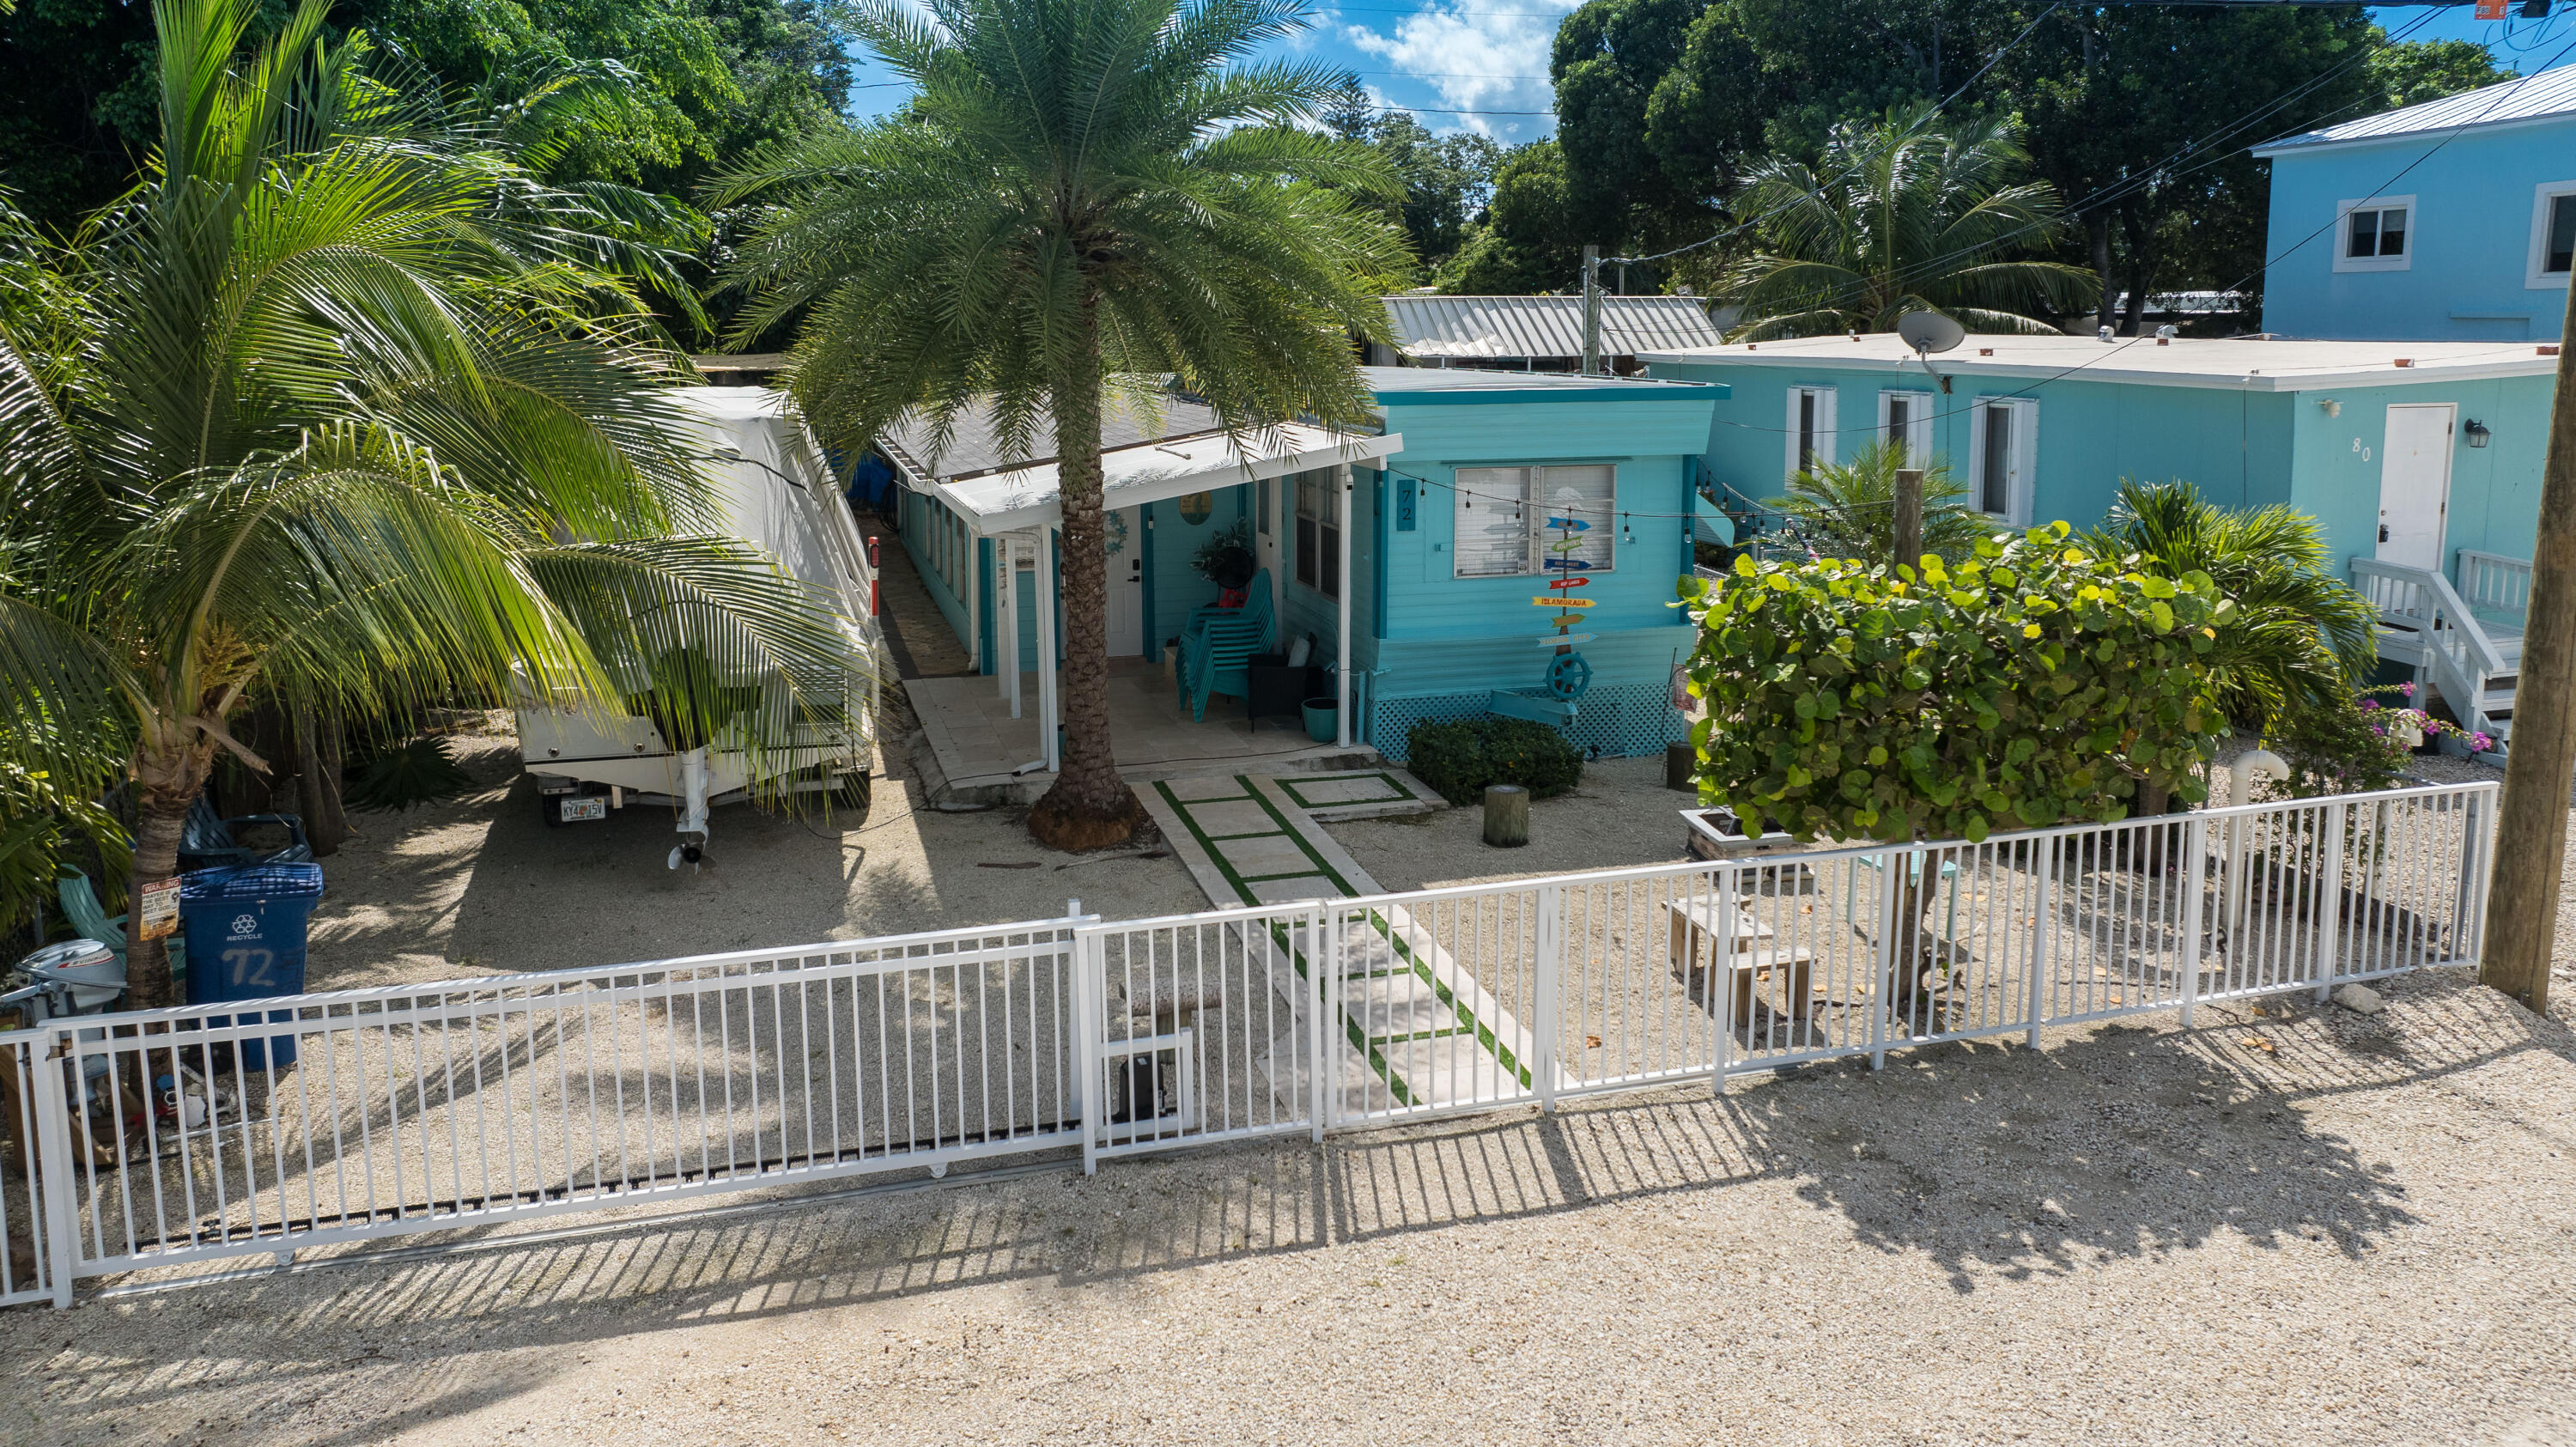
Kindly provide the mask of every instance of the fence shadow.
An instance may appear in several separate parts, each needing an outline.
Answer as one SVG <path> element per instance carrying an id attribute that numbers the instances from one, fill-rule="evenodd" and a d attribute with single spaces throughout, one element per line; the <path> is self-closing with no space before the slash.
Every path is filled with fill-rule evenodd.
<path id="1" fill-rule="evenodd" d="M 2194 1032 L 2113 1024 L 2070 1031 L 2044 1052 L 1988 1043 L 1926 1047 L 1871 1073 L 1862 1061 L 1813 1066 L 1711 1093 L 1703 1086 L 1582 1103 L 1558 1114 L 1463 1118 L 1313 1144 L 1304 1137 L 1115 1162 L 1093 1178 L 1058 1160 L 831 1204 L 663 1225 L 642 1218 L 629 1232 L 234 1281 L 185 1341 L 196 1362 L 221 1361 L 234 1407 L 310 1394 L 312 1381 L 401 1338 L 432 1338 L 459 1356 L 453 1403 L 474 1406 L 541 1386 L 552 1369 L 473 1370 L 479 1345 L 571 1349 L 593 1340 L 1018 1281 L 1089 1290 L 1110 1306 L 1160 1272 L 1665 1197 L 1683 1199 L 1775 1181 L 1805 1207 L 1834 1216 L 1865 1249 L 1928 1258 L 1964 1294 L 1989 1281 L 2072 1275 L 2115 1260 L 2187 1252 L 2227 1231 L 2260 1245 L 2326 1239 L 2356 1258 L 2412 1222 L 2403 1173 L 2308 1119 L 2310 1103 L 2448 1077 L 2453 1088 L 2486 1089 L 2481 1071 L 2576 1062 L 2569 1029 L 2508 1007 L 2455 972 L 2404 981 L 2395 1021 L 2306 1005 L 2203 1007 Z M 140 1374 L 108 1367 L 48 1403 L 75 1423 L 206 1390 L 190 1362 L 163 1362 Z M 0 1341 L 59 1335 L 61 1319 L 37 1309 L 0 1316 Z"/>

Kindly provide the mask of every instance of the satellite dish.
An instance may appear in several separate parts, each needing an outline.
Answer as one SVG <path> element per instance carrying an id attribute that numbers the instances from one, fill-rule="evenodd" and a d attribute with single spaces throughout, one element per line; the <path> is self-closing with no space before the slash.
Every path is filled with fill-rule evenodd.
<path id="1" fill-rule="evenodd" d="M 1927 310 L 1908 312 L 1899 319 L 1896 330 L 1901 338 L 1919 354 L 1943 353 L 1956 348 L 1965 338 L 1965 331 L 1958 322 L 1939 312 Z"/>

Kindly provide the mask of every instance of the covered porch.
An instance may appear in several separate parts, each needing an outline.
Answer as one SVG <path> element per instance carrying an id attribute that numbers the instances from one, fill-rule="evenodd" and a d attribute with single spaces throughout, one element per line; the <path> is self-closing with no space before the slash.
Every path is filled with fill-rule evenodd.
<path id="1" fill-rule="evenodd" d="M 1268 772 L 1346 769 L 1375 758 L 1374 750 L 1344 741 L 1316 744 L 1297 721 L 1282 717 L 1247 720 L 1240 707 L 1211 707 L 1202 721 L 1178 701 L 1173 681 L 1159 663 L 1123 657 L 1112 661 L 1109 680 L 1110 729 L 1117 770 L 1131 782 L 1250 770 Z M 955 803 L 1023 803 L 1035 800 L 1053 782 L 1055 761 L 1043 744 L 1037 710 L 1024 707 L 1016 713 L 990 677 L 972 675 L 909 680 L 904 685 L 941 778 L 940 798 Z M 1022 699 L 1034 698 L 1040 681 L 1032 673 L 1022 679 Z"/>
<path id="2" fill-rule="evenodd" d="M 1371 751 L 1354 742 L 1351 564 L 1354 466 L 1373 466 L 1403 445 L 1401 436 L 1344 432 L 1302 423 L 1231 437 L 1204 404 L 1174 395 L 1148 415 L 1114 414 L 1104 449 L 1104 570 L 1110 730 L 1117 767 L 1132 781 L 1253 766 L 1268 771 L 1364 763 Z M 1063 544 L 1056 458 L 1018 458 L 983 417 L 967 416 L 944 437 L 919 426 L 896 427 L 879 445 L 933 523 L 921 536 L 935 548 L 928 581 L 972 660 L 973 674 L 908 680 L 905 686 L 948 797 L 975 802 L 1025 801 L 1042 794 L 1062 764 Z M 1296 714 L 1248 719 L 1249 670 L 1266 656 L 1308 652 L 1323 678 L 1302 681 L 1335 701 L 1333 738 L 1317 743 Z M 1267 577 L 1240 610 L 1217 611 L 1219 587 L 1191 570 L 1191 549 L 1232 526 Z M 1285 577 L 1286 536 L 1293 526 L 1300 540 L 1293 553 L 1316 577 Z M 1166 648 L 1177 640 L 1183 662 L 1197 651 L 1202 667 L 1176 670 Z M 1019 452 L 1052 452 L 1044 430 Z"/>
<path id="3" fill-rule="evenodd" d="M 2492 736 L 2498 759 L 2508 751 L 2530 591 L 2530 560 L 2470 549 L 2456 551 L 2456 576 L 2368 557 L 2351 559 L 2354 586 L 2372 603 L 2379 616 L 2378 651 L 2383 660 L 2408 666 L 2419 683 L 2427 683 L 2463 725 Z"/>

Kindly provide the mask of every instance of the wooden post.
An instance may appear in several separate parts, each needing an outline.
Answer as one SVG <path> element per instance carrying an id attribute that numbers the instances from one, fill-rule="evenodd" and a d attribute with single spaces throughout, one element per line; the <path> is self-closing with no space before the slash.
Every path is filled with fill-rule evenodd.
<path id="1" fill-rule="evenodd" d="M 1922 485 L 1925 471 L 1918 468 L 1899 468 L 1895 474 L 1893 509 L 1894 544 L 1893 561 L 1909 568 L 1917 568 L 1923 551 Z"/>
<path id="2" fill-rule="evenodd" d="M 1483 843 L 1497 847 L 1518 847 L 1527 844 L 1529 835 L 1529 795 L 1527 789 L 1517 785 L 1500 784 L 1488 786 L 1484 793 Z"/>
<path id="3" fill-rule="evenodd" d="M 2576 784 L 2576 287 L 2572 287 L 2561 340 L 2532 567 L 2527 619 L 2480 970 L 2482 982 L 2514 997 L 2534 1013 L 2545 1012 L 2565 853 L 2570 791 Z"/>
<path id="4" fill-rule="evenodd" d="M 1599 250 L 1598 245 L 1586 245 L 1582 249 L 1583 349 L 1581 369 L 1584 376 L 1599 376 L 1602 371 L 1600 327 Z"/>

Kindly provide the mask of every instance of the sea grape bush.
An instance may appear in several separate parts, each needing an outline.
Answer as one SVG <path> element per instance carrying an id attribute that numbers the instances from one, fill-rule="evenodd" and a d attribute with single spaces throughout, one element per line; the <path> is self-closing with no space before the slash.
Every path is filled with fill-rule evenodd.
<path id="1" fill-rule="evenodd" d="M 1725 577 L 1683 579 L 1683 603 L 1699 626 L 1688 679 L 1708 711 L 1692 728 L 1701 798 L 1746 818 L 1765 817 L 1799 838 L 1986 838 L 1993 830 L 2124 819 L 2143 790 L 2199 801 L 2207 792 L 2198 772 L 2224 734 L 2206 660 L 2229 605 L 2205 572 L 2164 579 L 2069 543 L 2066 523 L 1986 539 L 1955 566 L 1927 554 L 1916 568 L 1872 567 L 1850 559 L 1758 563 L 1740 556 Z"/>

